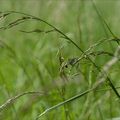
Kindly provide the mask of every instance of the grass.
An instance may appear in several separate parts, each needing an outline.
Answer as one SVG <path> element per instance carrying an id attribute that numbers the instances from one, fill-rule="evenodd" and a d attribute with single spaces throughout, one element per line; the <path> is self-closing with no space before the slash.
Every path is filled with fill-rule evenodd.
<path id="1" fill-rule="evenodd" d="M 43 0 L 29 1 L 7 0 L 5 1 L 1 1 L 0 8 L 1 13 L 0 30 L 1 34 L 0 39 L 0 51 L 1 55 L 0 60 L 0 106 L 0 120 L 20 120 L 18 119 L 29 120 L 37 119 L 44 120 L 85 120 L 101 120 L 119 118 L 120 114 L 119 110 L 120 106 L 119 101 L 120 94 L 119 85 L 119 25 L 118 19 L 120 18 L 118 9 L 120 4 L 120 1 L 103 1 L 97 0 L 93 1 L 89 0 L 84 1 L 80 0 L 73 1 L 69 0 L 64 1 L 50 0 L 45 1 Z"/>

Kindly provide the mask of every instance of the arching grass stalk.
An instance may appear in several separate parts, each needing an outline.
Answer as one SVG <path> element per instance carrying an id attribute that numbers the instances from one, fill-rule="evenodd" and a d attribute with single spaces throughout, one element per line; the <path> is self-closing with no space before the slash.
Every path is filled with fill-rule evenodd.
<path id="1" fill-rule="evenodd" d="M 37 94 L 41 96 L 41 95 L 45 95 L 45 93 L 44 92 L 34 91 L 28 91 L 30 92 L 25 92 L 17 95 L 7 100 L 4 104 L 0 105 L 0 112 L 6 108 L 13 103 L 19 98 L 23 96 L 28 95 Z"/>
<path id="2" fill-rule="evenodd" d="M 38 116 L 35 120 L 37 120 L 44 115 L 53 110 L 55 110 L 55 109 L 60 107 L 67 103 L 69 103 L 77 99 L 78 99 L 83 96 L 95 90 L 97 92 L 106 91 L 107 90 L 111 90 L 111 88 L 102 89 L 98 90 L 95 89 L 97 88 L 92 88 L 90 89 L 85 91 L 72 97 L 68 99 L 53 106 L 47 109 L 39 115 Z M 114 88 L 119 89 L 120 87 L 116 87 Z"/>
<path id="3" fill-rule="evenodd" d="M 56 105 L 52 107 L 47 109 L 36 118 L 36 120 L 38 119 L 43 115 L 54 109 L 56 109 L 56 108 L 61 106 L 69 102 L 74 101 L 74 100 L 79 98 L 85 95 L 90 92 L 95 90 L 96 92 L 101 91 L 103 90 L 96 90 L 97 87 L 103 82 L 104 82 L 104 79 L 106 78 L 104 78 L 100 80 L 96 83 L 94 85 L 92 88 L 86 91 L 71 98 L 67 100 Z M 120 59 L 120 48 L 118 45 L 118 47 L 114 55 L 114 57 L 109 61 L 111 62 L 107 62 L 110 64 L 106 64 L 105 67 L 104 67 L 102 72 L 101 72 L 102 76 L 106 74 L 102 74 L 103 73 L 108 71 L 108 69 Z M 102 89 L 105 90 L 107 89 Z"/>
<path id="4" fill-rule="evenodd" d="M 64 38 L 71 42 L 75 47 L 85 55 L 86 55 L 87 59 L 95 66 L 93 67 L 97 67 L 95 68 L 100 72 L 101 72 L 101 68 L 100 70 L 99 66 L 97 66 L 93 60 L 79 47 L 73 40 L 66 35 L 60 30 L 51 24 L 44 20 L 38 17 L 35 17 L 35 16 L 20 12 L 14 11 L 5 11 L 9 13 L 14 13 L 23 15 L 27 16 L 31 19 L 39 21 L 44 23 L 51 27 L 56 31 L 61 34 Z M 119 99 L 120 97 L 120 96 L 116 89 L 115 88 L 111 80 L 105 72 L 104 73 L 107 77 L 106 78 L 109 83 L 110 86 L 113 90 Z"/>

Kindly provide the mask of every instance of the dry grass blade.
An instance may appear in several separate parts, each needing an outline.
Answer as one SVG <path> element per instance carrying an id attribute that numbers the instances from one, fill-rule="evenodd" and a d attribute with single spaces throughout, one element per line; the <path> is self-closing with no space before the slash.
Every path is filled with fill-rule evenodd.
<path id="1" fill-rule="evenodd" d="M 17 95 L 9 99 L 3 104 L 0 106 L 0 112 L 6 108 L 10 105 L 12 104 L 18 99 L 23 96 L 31 94 L 32 96 L 32 94 L 45 95 L 45 93 L 43 92 L 39 92 L 33 91 L 35 92 L 31 91 L 29 92 L 25 92 Z"/>
<path id="2" fill-rule="evenodd" d="M 120 59 L 120 46 L 117 47 L 119 48 L 117 48 L 115 53 L 112 59 L 107 62 L 103 67 L 102 72 L 99 73 L 98 78 L 99 82 L 97 84 L 103 83 L 105 80 L 107 76 L 104 74 L 105 72 L 108 73 L 108 72 L 113 65 L 117 63 Z"/>

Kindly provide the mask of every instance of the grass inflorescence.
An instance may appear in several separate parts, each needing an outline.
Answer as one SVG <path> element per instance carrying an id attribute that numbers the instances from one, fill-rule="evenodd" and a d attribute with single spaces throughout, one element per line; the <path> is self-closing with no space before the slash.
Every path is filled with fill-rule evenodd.
<path id="1" fill-rule="evenodd" d="M 120 50 L 119 42 L 120 40 L 115 29 L 113 30 L 106 19 L 107 16 L 104 18 L 98 6 L 100 6 L 99 1 L 95 2 L 93 0 L 87 1 L 79 0 L 81 1 L 51 1 L 55 6 L 53 11 L 50 7 L 51 3 L 48 4 L 43 2 L 37 1 L 45 11 L 52 12 L 47 14 L 50 17 L 59 17 L 55 19 L 46 20 L 41 17 L 36 17 L 36 15 L 27 14 L 26 12 L 19 12 L 16 10 L 6 11 L 0 12 L 0 30 L 1 34 L 0 41 L 0 50 L 1 54 L 0 61 L 0 82 L 1 86 L 0 101 L 0 119 L 17 119 L 17 120 L 21 119 L 25 120 L 29 119 L 58 120 L 84 120 L 109 119 L 116 115 L 118 117 L 120 113 L 119 110 L 120 101 L 119 82 L 119 72 Z M 62 17 L 58 11 L 65 11 L 63 15 L 66 19 Z M 41 4 L 47 7 L 50 9 L 48 11 L 43 8 Z M 110 5 L 117 2 L 113 1 Z M 75 11 L 76 13 L 74 18 L 73 16 Z M 71 10 L 67 8 L 71 6 Z M 111 13 L 111 17 L 115 15 Z M 79 8 L 76 11 L 75 8 Z M 89 14 L 91 11 L 91 17 Z"/>

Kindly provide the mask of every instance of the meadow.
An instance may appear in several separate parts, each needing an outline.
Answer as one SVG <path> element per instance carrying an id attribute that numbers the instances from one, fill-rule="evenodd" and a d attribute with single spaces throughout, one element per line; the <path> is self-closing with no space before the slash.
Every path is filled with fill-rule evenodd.
<path id="1" fill-rule="evenodd" d="M 120 29 L 120 10 L 119 12 L 120 4 L 120 0 L 0 0 L 0 120 L 120 120 L 120 46 Z"/>

